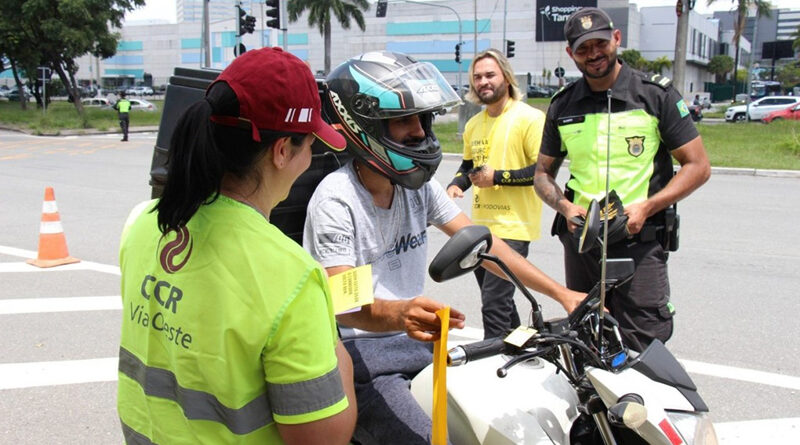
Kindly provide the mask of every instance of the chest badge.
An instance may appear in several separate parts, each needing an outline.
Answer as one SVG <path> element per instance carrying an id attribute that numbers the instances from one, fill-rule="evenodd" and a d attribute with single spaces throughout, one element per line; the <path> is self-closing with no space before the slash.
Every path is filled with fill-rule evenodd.
<path id="1" fill-rule="evenodd" d="M 625 139 L 628 143 L 628 151 L 631 156 L 637 157 L 641 155 L 644 151 L 644 146 L 645 136 L 634 136 L 632 137 L 626 137 Z"/>

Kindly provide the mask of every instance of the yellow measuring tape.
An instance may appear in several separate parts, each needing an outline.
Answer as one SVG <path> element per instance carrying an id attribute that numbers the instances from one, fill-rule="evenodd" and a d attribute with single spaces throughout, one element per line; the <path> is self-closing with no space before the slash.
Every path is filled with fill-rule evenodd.
<path id="1" fill-rule="evenodd" d="M 432 428 L 432 445 L 447 445 L 447 391 L 446 387 L 447 349 L 447 340 L 449 328 L 449 318 L 450 308 L 446 307 L 435 312 L 441 323 L 440 338 L 434 343 L 433 372 L 433 405 Z"/>

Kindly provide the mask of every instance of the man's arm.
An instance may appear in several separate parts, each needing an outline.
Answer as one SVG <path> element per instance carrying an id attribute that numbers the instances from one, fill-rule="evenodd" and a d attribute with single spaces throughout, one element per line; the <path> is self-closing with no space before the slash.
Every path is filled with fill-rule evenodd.
<path id="1" fill-rule="evenodd" d="M 453 179 L 447 187 L 446 192 L 450 198 L 463 198 L 463 192 L 467 190 L 472 184 L 468 175 L 468 172 L 473 169 L 474 164 L 471 159 L 463 159 Z"/>
<path id="2" fill-rule="evenodd" d="M 434 312 L 445 307 L 445 305 L 423 296 L 419 296 L 409 300 L 387 300 L 376 298 L 372 304 L 363 306 L 358 312 L 337 315 L 337 321 L 346 326 L 374 332 L 405 331 L 409 337 L 421 341 L 436 341 L 439 337 L 440 322 Z M 450 314 L 450 327 L 459 329 L 463 328 L 465 316 L 451 307 Z M 325 269 L 329 277 L 353 268 L 351 266 L 333 266 Z"/>
<path id="3" fill-rule="evenodd" d="M 536 167 L 536 163 L 535 163 L 519 169 L 503 170 L 495 170 L 486 165 L 480 170 L 469 174 L 469 178 L 475 187 L 491 187 L 495 185 L 510 186 L 530 186 L 534 184 L 534 174 Z"/>
<path id="4" fill-rule="evenodd" d="M 547 295 L 560 303 L 567 312 L 571 312 L 583 299 L 586 294 L 573 291 L 555 281 L 511 248 L 501 239 L 493 235 L 492 246 L 490 253 L 500 258 L 521 281 L 527 287 L 537 292 Z M 438 227 L 450 237 L 460 229 L 472 224 L 471 220 L 462 212 L 452 220 Z M 496 264 L 484 261 L 482 266 L 499 277 L 506 279 L 506 276 Z"/>
<path id="5" fill-rule="evenodd" d="M 640 232 L 646 219 L 689 195 L 707 181 L 711 175 L 710 164 L 701 137 L 698 136 L 671 152 L 672 156 L 680 163 L 681 168 L 663 189 L 651 196 L 646 201 L 626 206 L 624 213 L 629 216 L 627 225 L 629 233 L 634 234 Z"/>
<path id="6" fill-rule="evenodd" d="M 547 204 L 565 217 L 567 223 L 567 227 L 570 232 L 574 232 L 576 226 L 570 219 L 575 216 L 586 216 L 586 210 L 570 202 L 556 183 L 556 177 L 564 158 L 559 158 L 546 155 L 540 153 L 537 164 L 534 179 L 534 186 L 538 196 Z"/>

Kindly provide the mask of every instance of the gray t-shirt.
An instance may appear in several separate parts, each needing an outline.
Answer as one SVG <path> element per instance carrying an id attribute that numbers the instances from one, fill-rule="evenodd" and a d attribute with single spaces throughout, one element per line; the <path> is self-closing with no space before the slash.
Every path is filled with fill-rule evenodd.
<path id="1" fill-rule="evenodd" d="M 346 266 L 356 267 L 371 263 L 375 297 L 387 300 L 410 299 L 422 294 L 425 281 L 427 257 L 427 226 L 432 225 L 442 225 L 456 217 L 462 211 L 447 195 L 439 182 L 431 180 L 418 190 L 410 190 L 395 184 L 393 201 L 389 210 L 374 206 L 372 196 L 359 181 L 351 162 L 326 176 L 318 186 L 309 203 L 304 230 L 303 245 L 323 267 Z M 342 337 L 392 334 L 388 333 L 373 333 L 342 327 Z"/>

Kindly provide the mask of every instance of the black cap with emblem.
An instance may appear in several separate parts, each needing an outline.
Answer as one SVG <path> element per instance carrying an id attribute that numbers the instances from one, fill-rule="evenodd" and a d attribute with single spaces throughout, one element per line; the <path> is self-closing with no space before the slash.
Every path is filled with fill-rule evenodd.
<path id="1" fill-rule="evenodd" d="M 600 9 L 592 7 L 585 7 L 573 13 L 567 20 L 564 27 L 564 33 L 570 47 L 574 52 L 583 42 L 592 39 L 612 40 L 613 23 L 608 15 Z"/>

